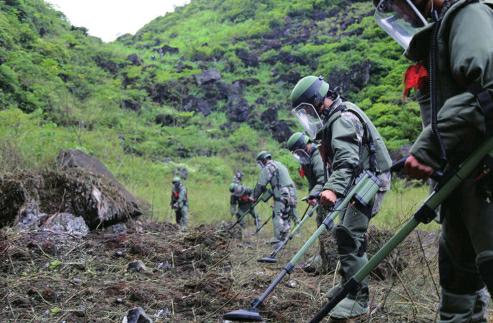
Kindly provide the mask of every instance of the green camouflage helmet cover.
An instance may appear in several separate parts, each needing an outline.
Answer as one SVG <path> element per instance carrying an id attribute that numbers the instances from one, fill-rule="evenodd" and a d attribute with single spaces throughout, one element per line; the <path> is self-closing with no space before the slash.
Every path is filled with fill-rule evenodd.
<path id="1" fill-rule="evenodd" d="M 259 161 L 265 160 L 269 158 L 273 158 L 272 157 L 271 153 L 270 153 L 266 151 L 262 151 L 258 153 L 256 157 L 256 160 Z"/>
<path id="2" fill-rule="evenodd" d="M 324 81 L 322 76 L 317 77 L 315 76 L 306 76 L 298 81 L 298 82 L 293 89 L 290 95 L 290 100 L 293 107 L 297 107 L 299 105 L 303 103 L 307 103 L 312 105 L 317 108 L 322 103 L 330 88 L 328 83 Z"/>
<path id="3" fill-rule="evenodd" d="M 303 149 L 308 142 L 309 142 L 309 138 L 304 133 L 300 132 L 294 132 L 290 137 L 287 142 L 287 146 L 288 150 L 293 151 L 297 149 Z"/>
<path id="4" fill-rule="evenodd" d="M 179 183 L 181 181 L 180 177 L 176 176 L 172 179 L 172 183 Z"/>

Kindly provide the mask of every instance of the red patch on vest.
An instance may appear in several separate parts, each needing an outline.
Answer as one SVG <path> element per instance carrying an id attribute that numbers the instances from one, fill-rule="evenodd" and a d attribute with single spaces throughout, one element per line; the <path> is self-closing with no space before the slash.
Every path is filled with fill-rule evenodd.
<path id="1" fill-rule="evenodd" d="M 301 178 L 305 177 L 305 173 L 303 167 L 300 167 L 299 169 L 299 173 L 300 177 L 303 177 Z"/>
<path id="2" fill-rule="evenodd" d="M 415 90 L 422 89 L 426 82 L 429 78 L 429 74 L 425 66 L 419 63 L 409 66 L 405 73 L 404 78 L 404 83 L 403 98 L 407 98 L 409 94 L 411 89 Z"/>

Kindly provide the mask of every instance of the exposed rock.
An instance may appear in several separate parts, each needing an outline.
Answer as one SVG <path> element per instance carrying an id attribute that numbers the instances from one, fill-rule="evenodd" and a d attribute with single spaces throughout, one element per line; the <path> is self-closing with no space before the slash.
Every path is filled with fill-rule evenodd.
<path id="1" fill-rule="evenodd" d="M 343 92 L 352 91 L 359 91 L 368 84 L 370 77 L 371 63 L 368 61 L 364 61 L 363 63 L 357 64 L 352 65 L 349 71 L 345 70 L 336 70 L 331 73 L 327 78 L 330 85 L 342 87 Z"/>
<path id="2" fill-rule="evenodd" d="M 237 95 L 233 95 L 228 99 L 227 108 L 227 115 L 229 120 L 237 122 L 243 122 L 247 120 L 249 115 L 252 108 L 249 106 L 247 100 L 242 97 Z"/>
<path id="3" fill-rule="evenodd" d="M 201 85 L 221 80 L 221 76 L 219 72 L 217 70 L 213 69 L 209 69 L 198 75 L 195 75 L 195 78 L 197 85 L 201 86 Z"/>
<path id="4" fill-rule="evenodd" d="M 186 111 L 193 111 L 198 112 L 206 116 L 212 113 L 212 107 L 206 100 L 199 98 L 198 98 L 191 96 L 189 99 L 188 103 L 185 104 L 184 109 Z"/>
<path id="5" fill-rule="evenodd" d="M 114 234 L 120 235 L 121 234 L 126 234 L 127 232 L 127 226 L 123 223 L 118 223 L 113 225 L 112 225 L 107 228 L 107 231 L 109 231 L 113 233 Z"/>
<path id="6" fill-rule="evenodd" d="M 172 125 L 175 123 L 176 123 L 176 119 L 171 115 L 167 114 L 157 114 L 155 118 L 155 123 L 163 126 L 167 126 Z"/>
<path id="7" fill-rule="evenodd" d="M 277 121 L 277 109 L 270 107 L 272 108 L 269 108 L 261 114 L 260 118 L 263 123 L 266 124 L 270 124 L 276 121 Z"/>
<path id="8" fill-rule="evenodd" d="M 149 318 L 145 312 L 141 307 L 137 307 L 128 311 L 127 315 L 123 318 L 122 323 L 153 323 L 152 319 Z"/>
<path id="9" fill-rule="evenodd" d="M 270 127 L 272 135 L 277 141 L 281 143 L 287 141 L 292 133 L 292 131 L 288 124 L 284 121 L 280 120 L 282 121 L 277 121 L 273 123 L 271 127 Z"/>
<path id="10" fill-rule="evenodd" d="M 69 213 L 57 213 L 47 218 L 46 222 L 41 225 L 40 229 L 44 231 L 48 231 L 56 233 L 67 233 L 72 235 L 81 236 L 85 236 L 89 233 L 89 229 L 82 217 L 76 217 Z"/>
<path id="11" fill-rule="evenodd" d="M 127 56 L 127 60 L 129 60 L 132 64 L 133 65 L 139 66 L 142 65 L 142 62 L 137 54 L 131 54 Z"/>
<path id="12" fill-rule="evenodd" d="M 121 107 L 127 109 L 137 112 L 138 110 L 139 112 L 141 108 L 141 104 L 139 102 L 132 99 L 123 99 L 121 103 Z"/>
<path id="13" fill-rule="evenodd" d="M 258 57 L 254 54 L 243 48 L 239 48 L 235 50 L 236 57 L 237 56 L 246 66 L 257 67 L 259 63 Z"/>
<path id="14" fill-rule="evenodd" d="M 179 53 L 179 48 L 174 47 L 167 45 L 165 45 L 163 46 L 157 50 L 160 55 L 164 55 L 168 53 L 171 54 L 175 54 Z"/>
<path id="15" fill-rule="evenodd" d="M 277 81 L 281 81 L 284 82 L 295 85 L 301 78 L 301 75 L 297 71 L 291 70 L 286 73 L 278 76 Z"/>
<path id="16" fill-rule="evenodd" d="M 107 57 L 102 55 L 103 54 L 99 54 L 95 56 L 93 56 L 93 59 L 98 66 L 114 75 L 118 74 L 119 69 L 119 65 L 116 63 L 112 61 Z"/>
<path id="17" fill-rule="evenodd" d="M 142 260 L 136 260 L 129 263 L 128 263 L 127 267 L 127 271 L 130 272 L 144 272 L 148 270 Z"/>
<path id="18" fill-rule="evenodd" d="M 39 211 L 39 207 L 35 200 L 30 200 L 20 209 L 16 226 L 19 229 L 25 231 L 37 230 L 42 223 L 42 218 L 45 218 L 47 215 Z"/>

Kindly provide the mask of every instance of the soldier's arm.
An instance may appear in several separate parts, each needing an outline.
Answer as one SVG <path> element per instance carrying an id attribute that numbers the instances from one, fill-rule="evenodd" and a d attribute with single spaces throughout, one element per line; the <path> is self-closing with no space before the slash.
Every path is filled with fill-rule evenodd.
<path id="1" fill-rule="evenodd" d="M 485 134 L 485 117 L 474 95 L 465 90 L 468 85 L 475 83 L 489 89 L 493 95 L 493 42 L 489 39 L 493 33 L 493 11 L 480 4 L 470 4 L 460 10 L 451 25 L 448 47 L 449 47 L 450 67 L 455 81 L 465 87 L 463 92 L 448 99 L 438 113 L 438 129 L 447 153 L 452 153 L 458 149 L 464 149 L 463 144 L 467 143 L 474 148 L 480 134 Z M 430 126 L 426 126 L 410 151 L 419 161 L 436 169 L 439 168 L 439 146 L 435 139 Z"/>
<path id="2" fill-rule="evenodd" d="M 325 183 L 325 168 L 322 160 L 320 156 L 317 153 L 316 157 L 318 157 L 313 159 L 313 166 L 312 170 L 314 175 L 316 179 L 316 182 L 314 186 L 310 189 L 309 196 L 315 196 L 322 191 Z"/>
<path id="3" fill-rule="evenodd" d="M 351 182 L 359 164 L 359 142 L 355 126 L 351 121 L 341 116 L 338 120 L 334 121 L 332 128 L 332 135 L 331 148 L 333 152 L 332 169 L 332 173 L 323 187 L 324 190 L 330 190 L 340 196 L 344 195 L 345 192 Z"/>
<path id="4" fill-rule="evenodd" d="M 238 201 L 238 198 L 232 194 L 231 193 L 230 200 L 230 211 L 231 215 L 235 215 L 236 213 Z"/>
<path id="5" fill-rule="evenodd" d="M 257 200 L 262 193 L 266 190 L 266 187 L 272 177 L 272 174 L 268 171 L 267 167 L 264 167 L 261 171 L 258 181 L 254 190 L 253 197 L 254 200 Z"/>

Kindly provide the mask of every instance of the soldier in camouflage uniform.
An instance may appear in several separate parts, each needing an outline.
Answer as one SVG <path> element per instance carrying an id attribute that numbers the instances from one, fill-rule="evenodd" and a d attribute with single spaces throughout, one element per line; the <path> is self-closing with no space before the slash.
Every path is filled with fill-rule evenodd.
<path id="1" fill-rule="evenodd" d="M 180 227 L 181 231 L 187 229 L 188 223 L 188 200 L 187 191 L 180 178 L 175 176 L 172 181 L 172 185 L 171 200 L 170 205 L 175 211 L 175 216 L 176 222 Z"/>
<path id="2" fill-rule="evenodd" d="M 341 266 L 339 272 L 342 277 L 342 283 L 348 280 L 362 267 L 367 263 L 367 239 L 366 234 L 370 220 L 379 209 L 383 195 L 390 188 L 390 172 L 391 160 L 382 138 L 365 113 L 350 102 L 343 102 L 340 96 L 329 88 L 329 84 L 324 81 L 322 77 L 309 76 L 300 80 L 292 91 L 290 98 L 294 108 L 293 112 L 312 139 L 321 140 L 320 151 L 322 159 L 331 172 L 320 195 L 320 204 L 328 206 L 332 206 L 349 191 L 356 182 L 363 170 L 368 170 L 377 175 L 381 182 L 380 190 L 374 200 L 374 204 L 366 208 L 356 203 L 351 203 L 344 212 L 339 225 L 335 226 L 333 231 L 337 244 Z M 350 294 L 336 306 L 330 314 L 331 318 L 344 319 L 358 316 L 368 312 L 369 291 L 367 279 L 362 281 L 360 290 L 355 294 Z M 339 285 L 329 291 L 328 295 L 330 299 L 342 287 Z"/>
<path id="3" fill-rule="evenodd" d="M 423 121 L 425 127 L 411 149 L 405 164 L 405 171 L 412 177 L 426 179 L 436 170 L 459 165 L 487 139 L 493 135 L 493 1 L 436 0 L 431 3 L 421 0 L 403 1 L 373 1 L 377 9 L 375 15 L 380 26 L 406 50 L 405 55 L 427 71 L 423 80 L 417 84 Z M 490 200 L 493 189 L 492 171 L 485 175 L 484 170 L 491 167 L 486 161 L 464 180 L 461 184 L 441 206 L 442 227 L 439 246 L 439 265 L 441 292 L 439 322 L 487 322 L 487 298 L 484 290 L 485 286 L 493 295 L 493 205 Z"/>
<path id="4" fill-rule="evenodd" d="M 323 189 L 327 176 L 325 167 L 316 144 L 311 141 L 306 135 L 300 132 L 296 132 L 287 140 L 287 148 L 292 152 L 294 157 L 300 164 L 300 175 L 308 180 L 309 188 L 308 186 L 309 194 L 306 201 L 312 206 L 315 206 L 318 202 L 318 198 L 320 193 Z M 319 256 L 312 259 L 311 264 L 303 269 L 306 271 L 314 270 L 320 273 L 327 273 L 329 261 L 327 251 L 326 253 L 329 235 L 325 233 L 319 237 Z M 324 219 L 325 213 L 322 208 L 318 208 L 317 217 L 317 225 L 320 226 Z"/>
<path id="5" fill-rule="evenodd" d="M 291 217 L 298 221 L 296 211 L 297 200 L 296 197 L 296 191 L 294 183 L 290 177 L 287 168 L 281 163 L 272 159 L 271 154 L 265 151 L 261 151 L 256 158 L 257 162 L 261 169 L 258 181 L 254 191 L 253 199 L 257 200 L 266 189 L 269 183 L 273 192 L 274 201 L 273 210 L 273 216 L 274 236 L 277 244 L 280 244 L 288 235 L 290 228 L 290 223 L 289 218 Z"/>
<path id="6" fill-rule="evenodd" d="M 232 216 L 236 216 L 237 220 L 242 219 L 240 222 L 240 226 L 242 227 L 246 226 L 244 220 L 246 215 L 244 214 L 247 212 L 253 217 L 257 230 L 259 226 L 259 221 L 258 214 L 255 208 L 251 208 L 253 201 L 252 195 L 254 190 L 243 185 L 239 182 L 233 181 L 229 189 L 231 194 L 230 199 L 230 211 Z M 238 180 L 238 176 L 234 178 Z"/>

